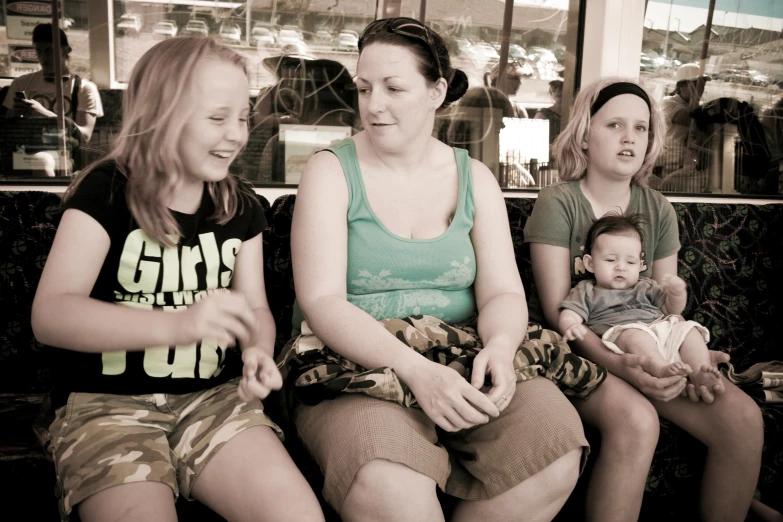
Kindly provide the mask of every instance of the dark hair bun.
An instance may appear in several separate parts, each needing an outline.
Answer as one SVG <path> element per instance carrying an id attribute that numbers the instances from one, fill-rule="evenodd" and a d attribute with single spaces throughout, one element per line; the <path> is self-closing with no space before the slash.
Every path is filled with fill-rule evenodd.
<path id="1" fill-rule="evenodd" d="M 441 107 L 446 107 L 458 100 L 465 94 L 469 86 L 469 82 L 466 74 L 461 69 L 455 69 L 453 78 L 449 84 L 448 87 L 444 102 Z"/>

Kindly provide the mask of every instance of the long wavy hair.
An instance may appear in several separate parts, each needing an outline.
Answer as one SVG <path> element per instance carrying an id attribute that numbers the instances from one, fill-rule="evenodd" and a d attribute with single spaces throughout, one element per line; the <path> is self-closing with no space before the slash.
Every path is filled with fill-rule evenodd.
<path id="1" fill-rule="evenodd" d="M 557 161 L 560 179 L 564 181 L 580 180 L 585 176 L 589 161 L 588 152 L 581 145 L 588 140 L 591 126 L 591 118 L 590 109 L 601 91 L 609 85 L 619 82 L 639 83 L 634 80 L 615 78 L 603 78 L 582 88 L 577 95 L 574 101 L 569 123 L 561 133 L 554 144 L 554 154 Z M 650 119 L 647 149 L 643 163 L 639 170 L 632 178 L 632 182 L 645 187 L 657 158 L 663 150 L 666 130 L 665 123 L 656 101 L 648 92 L 648 97 L 650 101 Z"/>
<path id="2" fill-rule="evenodd" d="M 179 141 L 184 127 L 196 108 L 197 99 L 194 73 L 199 65 L 207 60 L 216 60 L 234 64 L 247 74 L 247 62 L 241 55 L 209 38 L 179 37 L 160 42 L 147 51 L 134 66 L 127 88 L 123 96 L 122 125 L 111 150 L 106 156 L 86 167 L 75 179 L 64 195 L 64 201 L 72 195 L 82 180 L 95 168 L 107 162 L 114 162 L 119 172 L 127 178 L 126 197 L 129 209 L 134 219 L 148 235 L 159 243 L 169 247 L 175 246 L 181 232 L 175 218 L 167 206 L 184 171 L 183 161 L 179 156 Z M 226 224 L 238 212 L 242 212 L 247 198 L 255 197 L 252 188 L 248 183 L 230 173 L 224 180 L 206 183 L 215 209 L 211 218 L 220 224 Z"/>

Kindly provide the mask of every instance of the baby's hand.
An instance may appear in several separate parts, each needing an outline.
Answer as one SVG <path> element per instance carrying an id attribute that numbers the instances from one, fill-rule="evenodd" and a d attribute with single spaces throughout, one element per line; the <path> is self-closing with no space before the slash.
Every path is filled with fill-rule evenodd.
<path id="1" fill-rule="evenodd" d="M 282 377 L 273 360 L 267 353 L 260 348 L 247 348 L 242 351 L 243 369 L 243 375 L 240 382 L 238 391 L 240 398 L 244 401 L 248 401 L 254 398 L 263 399 L 267 397 L 272 390 L 280 389 L 282 385 Z"/>
<path id="2" fill-rule="evenodd" d="M 668 295 L 677 296 L 685 295 L 687 292 L 687 286 L 684 280 L 675 275 L 667 274 L 662 278 L 661 285 Z"/>
<path id="3" fill-rule="evenodd" d="M 563 336 L 564 340 L 568 341 L 573 340 L 583 340 L 588 330 L 586 326 L 582 323 L 573 323 L 563 332 Z"/>

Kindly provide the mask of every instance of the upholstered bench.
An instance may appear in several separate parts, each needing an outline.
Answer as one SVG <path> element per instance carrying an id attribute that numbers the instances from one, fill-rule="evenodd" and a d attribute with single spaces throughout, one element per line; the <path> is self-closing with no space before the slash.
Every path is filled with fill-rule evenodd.
<path id="1" fill-rule="evenodd" d="M 0 504 L 6 513 L 37 521 L 57 520 L 54 469 L 39 447 L 32 426 L 53 379 L 52 349 L 35 341 L 30 323 L 32 300 L 55 233 L 60 199 L 55 193 L 32 192 L 0 192 L 0 410 Z M 685 314 L 700 321 L 712 332 L 711 348 L 729 352 L 739 372 L 757 362 L 781 359 L 780 341 L 775 328 L 783 313 L 783 262 L 778 254 L 783 226 L 783 205 L 757 205 L 722 203 L 674 203 L 679 219 L 682 246 L 679 273 L 689 284 L 689 301 Z M 647 483 L 641 520 L 697 520 L 696 505 L 705 452 L 703 446 L 677 427 L 663 420 L 661 435 Z M 286 194 L 270 206 L 262 196 L 271 228 L 265 233 L 265 278 L 267 294 L 277 325 L 278 348 L 289 338 L 294 291 L 290 253 L 290 232 L 295 196 Z M 761 405 L 766 429 L 763 462 L 758 488 L 762 501 L 783 512 L 783 406 Z M 527 249 L 523 247 L 523 228 L 536 199 L 508 197 L 506 201 L 518 266 L 527 286 L 532 278 Z M 287 446 L 308 479 L 317 490 L 321 479 L 318 469 L 298 442 L 294 431 L 288 429 Z M 177 505 L 181 520 L 220 520 L 199 503 L 180 500 Z M 583 480 L 557 520 L 570 521 L 581 519 L 580 496 L 584 491 Z M 287 429 L 291 426 L 272 398 L 268 405 L 271 414 Z M 337 519 L 331 511 L 326 518 Z"/>

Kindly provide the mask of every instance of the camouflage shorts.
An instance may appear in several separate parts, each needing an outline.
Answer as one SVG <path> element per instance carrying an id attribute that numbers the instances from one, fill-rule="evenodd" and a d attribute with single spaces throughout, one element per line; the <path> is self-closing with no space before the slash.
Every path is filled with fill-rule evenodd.
<path id="1" fill-rule="evenodd" d="M 57 491 L 62 520 L 67 521 L 73 507 L 90 496 L 110 487 L 131 482 L 146 481 L 161 482 L 171 487 L 175 497 L 181 492 L 188 499 L 195 480 L 213 455 L 232 437 L 252 426 L 269 426 L 282 438 L 282 431 L 265 415 L 260 401 L 243 402 L 237 395 L 238 378 L 208 390 L 180 395 L 158 394 L 131 396 L 83 393 L 71 393 L 65 406 L 58 409 L 48 432 L 47 449 L 54 460 L 57 476 Z"/>

